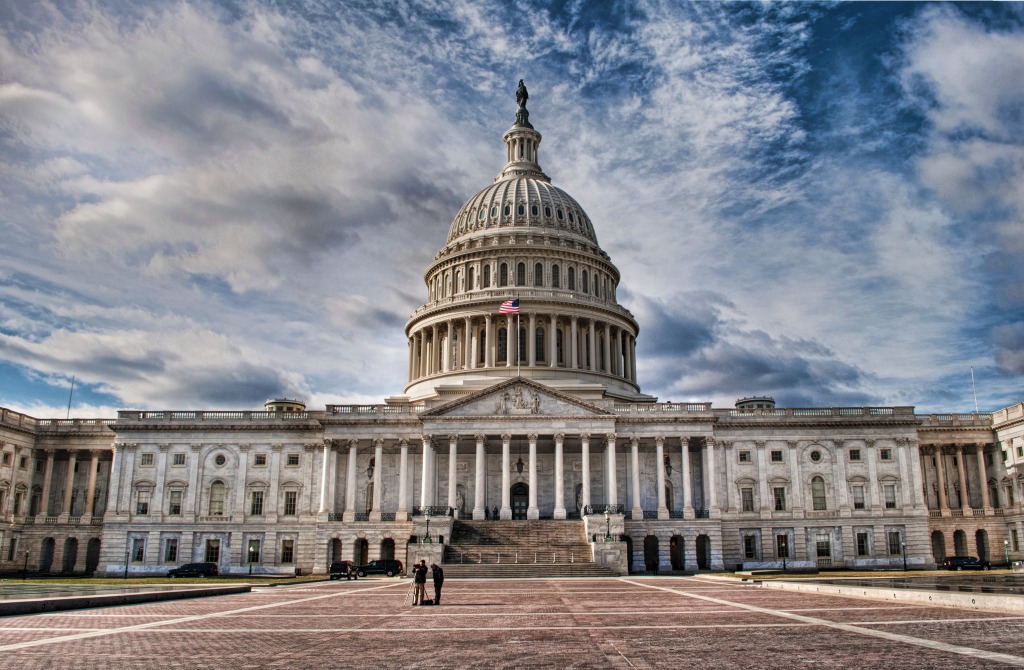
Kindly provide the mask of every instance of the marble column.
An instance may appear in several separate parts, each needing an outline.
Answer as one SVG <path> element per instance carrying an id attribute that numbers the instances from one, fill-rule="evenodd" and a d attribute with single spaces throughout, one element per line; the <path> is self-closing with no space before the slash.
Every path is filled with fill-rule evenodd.
<path id="1" fill-rule="evenodd" d="M 527 518 L 531 520 L 539 519 L 539 514 L 537 490 L 537 446 L 538 434 L 528 434 L 529 450 L 529 488 Z"/>
<path id="2" fill-rule="evenodd" d="M 592 371 L 597 371 L 596 331 L 596 323 L 592 318 L 589 322 L 588 339 L 588 364 L 586 365 L 586 369 Z"/>
<path id="3" fill-rule="evenodd" d="M 909 469 L 909 460 L 906 445 L 906 440 L 902 438 L 896 438 L 896 453 L 898 454 L 900 477 L 900 501 L 899 506 L 904 509 L 911 507 L 913 504 L 912 494 L 917 488 L 911 475 Z"/>
<path id="4" fill-rule="evenodd" d="M 555 446 L 555 505 L 553 513 L 553 519 L 566 519 L 566 513 L 564 495 L 564 457 L 563 448 L 564 434 L 559 433 L 554 436 Z"/>
<path id="5" fill-rule="evenodd" d="M 606 459 L 607 499 L 606 503 L 611 506 L 618 506 L 617 497 L 616 446 L 616 435 L 612 433 L 607 435 L 606 440 Z"/>
<path id="6" fill-rule="evenodd" d="M 458 509 L 457 492 L 457 450 L 459 437 L 456 433 L 449 436 L 448 480 L 448 488 L 447 503 L 448 507 L 456 510 Z"/>
<path id="7" fill-rule="evenodd" d="M 45 449 L 46 457 L 46 461 L 44 470 L 43 489 L 43 497 L 40 512 L 44 517 L 50 515 L 50 500 L 55 449 L 51 448 Z M 111 497 L 116 500 L 116 491 L 113 490 L 113 484 L 116 480 L 115 473 L 112 468 L 110 477 L 111 483 Z M 114 444 L 113 451 L 116 460 L 116 454 L 121 445 Z"/>
<path id="8" fill-rule="evenodd" d="M 90 460 L 90 468 L 87 486 L 86 499 L 86 507 L 82 515 L 91 517 L 93 513 L 96 489 L 97 475 L 99 456 L 99 452 L 92 452 Z M 162 514 L 162 496 L 153 501 L 153 505 L 160 505 L 160 510 Z M 157 487 L 162 493 L 163 473 L 162 471 Z M 161 448 L 161 456 L 165 457 L 164 450 Z"/>
<path id="9" fill-rule="evenodd" d="M 880 500 L 879 481 L 877 473 L 878 450 L 875 445 L 875 440 L 867 438 L 864 442 L 865 446 L 865 452 L 868 468 L 868 504 L 870 509 L 877 513 L 880 511 L 883 505 Z M 845 460 L 846 453 L 839 451 L 836 456 L 841 460 Z M 844 489 L 847 484 L 843 481 Z"/>
<path id="10" fill-rule="evenodd" d="M 528 320 L 529 325 L 527 335 L 527 362 L 530 367 L 534 367 L 536 364 L 536 313 L 530 313 Z"/>
<path id="11" fill-rule="evenodd" d="M 409 441 L 406 439 L 400 439 L 399 479 L 399 495 L 398 506 L 396 512 L 396 521 L 406 521 L 408 517 L 409 488 L 408 485 L 409 480 L 408 475 L 408 461 Z"/>
<path id="12" fill-rule="evenodd" d="M 454 349 L 453 345 L 454 341 L 454 325 L 453 320 L 449 319 L 446 323 L 447 327 L 447 334 L 445 340 L 444 349 L 442 355 L 442 367 L 444 372 L 449 372 L 453 370 L 455 366 L 455 362 L 453 358 Z"/>
<path id="13" fill-rule="evenodd" d="M 502 483 L 501 500 L 500 519 L 505 520 L 511 519 L 510 488 L 510 448 L 511 434 L 501 434 L 502 446 Z"/>
<path id="14" fill-rule="evenodd" d="M 844 440 L 835 440 L 833 443 L 835 447 L 836 461 L 836 477 L 835 486 L 838 496 L 838 507 L 842 509 L 850 507 L 848 496 L 848 479 L 846 471 L 846 452 L 843 450 Z M 871 453 L 868 454 L 869 468 L 869 478 L 870 472 Z"/>
<path id="15" fill-rule="evenodd" d="M 643 509 L 641 504 L 640 493 L 639 454 L 639 440 L 635 437 L 630 439 L 631 455 L 631 493 L 632 501 L 631 518 L 634 520 L 643 520 Z"/>
<path id="16" fill-rule="evenodd" d="M 346 497 L 345 510 L 343 516 L 344 522 L 353 522 L 355 519 L 356 491 L 356 473 L 358 441 L 353 439 L 348 441 L 349 449 L 349 453 L 346 474 Z M 269 504 L 275 504 L 272 500 Z"/>
<path id="17" fill-rule="evenodd" d="M 964 459 L 965 459 L 964 447 L 959 444 L 956 448 L 956 455 L 958 468 L 960 492 L 961 510 L 966 510 L 970 508 L 966 471 Z"/>
<path id="18" fill-rule="evenodd" d="M 318 513 L 323 514 L 327 512 L 327 497 L 328 483 L 331 477 L 330 468 L 330 455 L 332 452 L 331 440 L 325 440 L 320 447 L 323 451 L 321 484 L 320 489 L 320 500 Z"/>
<path id="19" fill-rule="evenodd" d="M 72 515 L 72 501 L 75 472 L 75 468 L 77 461 L 77 450 L 70 450 L 69 454 L 68 469 L 66 478 L 62 514 L 66 517 Z M 13 500 L 13 489 L 10 496 Z M 129 502 L 131 500 L 129 492 Z M 13 488 L 13 480 L 12 482 L 12 490 Z"/>
<path id="20" fill-rule="evenodd" d="M 475 435 L 476 443 L 475 466 L 474 502 L 473 517 L 474 520 L 482 520 L 486 518 L 485 511 L 485 452 L 486 436 L 482 434 Z"/>
<path id="21" fill-rule="evenodd" d="M 600 369 L 606 373 L 612 373 L 611 342 L 611 327 L 609 323 L 605 321 L 604 328 L 603 350 L 604 362 Z"/>
<path id="22" fill-rule="evenodd" d="M 659 520 L 665 520 L 671 518 L 667 505 L 665 490 L 664 438 L 659 436 L 655 438 L 656 456 L 656 488 L 657 492 L 658 508 L 657 512 Z"/>
<path id="23" fill-rule="evenodd" d="M 949 510 L 944 469 L 944 449 L 940 444 L 935 447 L 936 464 L 937 486 L 939 508 L 944 516 L 949 516 Z"/>
<path id="24" fill-rule="evenodd" d="M 491 314 L 485 315 L 485 335 L 483 344 L 485 355 L 485 367 L 490 368 L 495 367 L 495 340 L 493 323 Z"/>
<path id="25" fill-rule="evenodd" d="M 681 436 L 680 441 L 681 445 L 682 479 L 681 493 L 683 498 L 684 504 L 683 509 L 684 515 L 684 519 L 690 519 L 694 518 L 692 495 L 692 487 L 691 466 L 689 454 L 689 438 Z"/>
<path id="26" fill-rule="evenodd" d="M 803 481 L 802 483 L 799 461 L 799 455 L 797 450 L 798 442 L 793 439 L 787 442 L 788 449 L 787 456 L 789 458 L 791 477 L 790 499 L 789 501 L 791 510 L 802 510 L 802 499 Z"/>
<path id="27" fill-rule="evenodd" d="M 421 514 L 423 513 L 423 509 L 431 505 L 431 501 L 428 490 L 429 486 L 429 480 L 431 440 L 430 436 L 424 435 L 422 439 L 422 456 L 421 479 L 421 501 L 420 499 Z"/>
<path id="28" fill-rule="evenodd" d="M 769 483 L 768 462 L 766 450 L 766 442 L 760 440 L 755 442 L 758 460 L 757 466 L 758 470 L 759 494 L 759 511 L 768 511 L 772 509 L 769 497 Z M 734 460 L 730 455 L 730 461 Z"/>
<path id="29" fill-rule="evenodd" d="M 984 444 L 976 444 L 977 466 L 979 477 L 979 481 L 981 489 L 981 498 L 983 508 L 987 510 L 992 508 L 987 483 L 987 476 L 984 457 Z"/>
<path id="30" fill-rule="evenodd" d="M 384 440 L 379 438 L 374 441 L 374 460 L 372 505 L 369 520 L 375 522 L 380 522 L 382 512 L 381 505 L 381 496 L 383 461 L 383 444 Z"/>
<path id="31" fill-rule="evenodd" d="M 708 510 L 717 509 L 715 465 L 714 463 L 715 457 L 714 453 L 715 441 L 711 436 L 706 439 L 706 451 L 707 457 L 705 460 L 705 468 L 708 493 Z"/>
<path id="32" fill-rule="evenodd" d="M 558 334 L 556 316 L 551 314 L 549 321 L 549 339 L 548 343 L 549 349 L 549 358 L 548 365 L 552 368 L 557 367 L 558 363 L 557 352 L 557 344 Z"/>
<path id="33" fill-rule="evenodd" d="M 518 334 L 516 331 L 516 322 L 511 316 L 506 319 L 507 324 L 506 329 L 507 336 L 506 341 L 506 367 L 510 368 L 514 366 L 516 361 L 515 356 L 515 352 L 518 339 Z"/>
<path id="34" fill-rule="evenodd" d="M 580 434 L 581 448 L 581 503 L 581 519 L 586 513 L 587 507 L 591 505 L 591 483 L 590 460 L 589 445 L 590 435 L 586 433 Z"/>
<path id="35" fill-rule="evenodd" d="M 566 366 L 571 369 L 578 369 L 578 318 L 574 314 L 571 318 L 569 345 L 569 364 Z"/>

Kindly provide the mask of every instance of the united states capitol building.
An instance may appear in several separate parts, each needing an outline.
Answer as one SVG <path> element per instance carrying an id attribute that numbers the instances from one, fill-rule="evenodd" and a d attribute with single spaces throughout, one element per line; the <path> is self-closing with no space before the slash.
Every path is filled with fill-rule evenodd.
<path id="1" fill-rule="evenodd" d="M 916 414 L 913 407 L 778 407 L 770 397 L 740 398 L 733 407 L 663 402 L 642 392 L 636 373 L 636 344 L 641 324 L 616 300 L 620 277 L 582 206 L 541 171 L 540 134 L 531 126 L 523 87 L 515 122 L 503 135 L 507 163 L 493 182 L 471 197 L 452 220 L 446 242 L 425 271 L 426 301 L 407 321 L 408 378 L 403 391 L 377 405 L 334 405 L 308 409 L 301 400 L 276 399 L 253 411 L 169 410 L 119 412 L 116 419 L 45 419 L 0 409 L 0 571 L 156 575 L 179 563 L 218 562 L 221 573 L 322 574 L 332 560 L 433 559 L 452 565 L 590 566 L 610 574 L 649 570 L 932 566 L 947 555 L 976 555 L 997 562 L 1020 559 L 1024 524 L 1024 403 L 989 414 Z"/>

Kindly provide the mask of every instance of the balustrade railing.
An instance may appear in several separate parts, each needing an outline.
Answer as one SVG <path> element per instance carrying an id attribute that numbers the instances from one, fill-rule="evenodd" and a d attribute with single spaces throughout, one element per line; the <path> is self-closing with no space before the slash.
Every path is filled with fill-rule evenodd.
<path id="1" fill-rule="evenodd" d="M 584 510 L 586 515 L 593 515 L 595 514 L 600 515 L 605 513 L 606 511 L 610 514 L 624 514 L 624 505 L 619 504 L 615 505 L 595 504 L 585 506 Z"/>
<path id="2" fill-rule="evenodd" d="M 695 519 L 710 519 L 710 509 L 694 509 Z"/>
<path id="3" fill-rule="evenodd" d="M 217 421 L 232 420 L 236 421 L 303 420 L 310 418 L 311 412 L 281 412 L 258 410 L 226 411 L 209 411 L 205 410 L 187 411 L 150 411 L 120 410 L 118 414 L 118 421 Z"/>
<path id="4" fill-rule="evenodd" d="M 643 519 L 658 519 L 658 510 L 643 510 Z"/>
<path id="5" fill-rule="evenodd" d="M 681 519 L 685 518 L 683 510 L 669 510 L 669 519 Z"/>
<path id="6" fill-rule="evenodd" d="M 412 516 L 423 516 L 429 513 L 430 516 L 437 517 L 454 516 L 454 508 L 446 506 L 429 506 L 423 507 L 417 506 L 412 508 Z"/>

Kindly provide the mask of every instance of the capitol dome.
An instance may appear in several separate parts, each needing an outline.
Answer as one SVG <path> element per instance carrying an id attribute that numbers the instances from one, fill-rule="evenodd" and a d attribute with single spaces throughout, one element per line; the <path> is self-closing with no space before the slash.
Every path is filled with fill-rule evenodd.
<path id="1" fill-rule="evenodd" d="M 654 400 L 638 391 L 635 366 L 635 339 L 639 329 L 631 313 L 615 301 L 620 273 L 598 244 L 594 226 L 581 205 L 565 191 L 553 185 L 537 161 L 541 135 L 529 122 L 525 89 L 521 85 L 515 124 L 503 134 L 507 162 L 495 181 L 472 196 L 453 218 L 446 242 L 426 271 L 427 302 L 413 313 L 406 326 L 409 349 L 409 378 L 404 397 L 416 402 L 467 393 L 508 378 L 511 373 L 591 399 L 610 397 L 633 401 Z"/>

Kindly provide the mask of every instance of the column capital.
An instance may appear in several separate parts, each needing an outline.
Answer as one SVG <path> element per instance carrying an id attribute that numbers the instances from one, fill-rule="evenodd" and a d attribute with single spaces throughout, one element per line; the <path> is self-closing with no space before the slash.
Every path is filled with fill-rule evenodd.
<path id="1" fill-rule="evenodd" d="M 476 442 L 479 444 L 482 443 L 486 441 L 486 435 L 482 434 L 476 434 L 474 437 Z"/>
<path id="2" fill-rule="evenodd" d="M 161 452 L 166 452 L 170 448 L 170 444 L 166 443 L 160 443 L 162 444 L 158 444 L 158 450 Z"/>
<path id="3" fill-rule="evenodd" d="M 661 436 L 657 436 L 656 438 L 655 436 L 655 443 L 656 447 L 662 447 L 664 446 L 665 438 Z"/>
<path id="4" fill-rule="evenodd" d="M 356 439 L 348 439 L 347 443 L 350 449 L 355 450 L 358 446 L 358 440 Z"/>
<path id="5" fill-rule="evenodd" d="M 322 443 L 318 444 L 319 443 L 307 443 L 303 445 L 303 451 L 307 453 L 311 453 L 319 449 L 322 451 L 323 447 Z"/>
<path id="6" fill-rule="evenodd" d="M 708 448 L 713 449 L 716 445 L 716 441 L 714 437 L 710 436 L 709 436 L 704 439 Z"/>
<path id="7" fill-rule="evenodd" d="M 203 445 L 200 443 L 194 443 L 189 445 L 192 452 L 197 452 L 201 451 Z M 128 450 L 132 450 L 134 449 L 130 449 Z"/>
<path id="8" fill-rule="evenodd" d="M 606 439 L 606 442 L 610 444 L 614 445 L 617 438 L 616 434 L 614 433 L 609 433 L 605 435 Z"/>
<path id="9" fill-rule="evenodd" d="M 433 443 L 433 436 L 429 435 L 424 435 L 421 437 L 421 441 L 424 447 L 427 448 L 431 447 Z"/>
<path id="10" fill-rule="evenodd" d="M 679 438 L 680 440 L 680 444 L 682 448 L 689 448 L 690 438 L 684 436 Z"/>
<path id="11" fill-rule="evenodd" d="M 536 433 L 532 433 L 527 436 L 529 441 L 532 443 L 536 443 L 539 437 L 540 436 Z"/>
<path id="12" fill-rule="evenodd" d="M 513 435 L 509 434 L 506 433 L 501 435 L 501 437 L 503 444 L 508 444 L 511 442 L 512 436 Z"/>
<path id="13" fill-rule="evenodd" d="M 277 452 L 281 452 L 283 449 L 284 444 L 278 443 L 276 443 L 271 445 L 271 447 L 272 451 Z"/>
<path id="14" fill-rule="evenodd" d="M 591 435 L 588 433 L 581 433 L 579 436 L 581 441 L 584 441 L 589 442 Z"/>
<path id="15" fill-rule="evenodd" d="M 403 438 L 399 440 L 399 444 L 400 448 L 408 448 L 409 444 L 409 440 L 405 438 Z"/>
<path id="16" fill-rule="evenodd" d="M 238 445 L 238 447 L 239 451 L 244 452 L 248 452 L 252 446 L 248 443 L 243 443 Z M 321 447 L 322 449 L 322 444 Z"/>
<path id="17" fill-rule="evenodd" d="M 832 440 L 833 445 L 836 450 L 838 450 L 842 449 L 845 443 L 845 440 L 841 439 L 834 439 L 836 440 Z"/>
<path id="18" fill-rule="evenodd" d="M 554 439 L 556 443 L 562 443 L 564 439 L 564 434 L 562 433 L 557 433 L 554 435 Z"/>
<path id="19" fill-rule="evenodd" d="M 450 445 L 451 444 L 457 444 L 459 440 L 459 434 L 450 434 L 448 437 Z"/>
<path id="20" fill-rule="evenodd" d="M 48 457 L 52 457 L 55 453 L 57 449 L 50 447 L 43 449 L 43 451 Z M 120 447 L 120 443 L 116 443 L 112 446 L 115 452 Z"/>
<path id="21" fill-rule="evenodd" d="M 383 448 L 384 443 L 384 439 L 380 438 L 378 438 L 373 440 L 374 447 L 377 448 Z"/>
<path id="22" fill-rule="evenodd" d="M 639 445 L 640 440 L 636 437 L 631 437 L 629 440 L 631 447 L 637 448 Z"/>
<path id="23" fill-rule="evenodd" d="M 756 440 L 755 443 L 755 447 L 760 450 L 764 449 L 766 445 L 766 441 L 764 440 Z"/>
<path id="24" fill-rule="evenodd" d="M 798 446 L 798 441 L 794 440 L 787 440 L 787 445 L 791 450 L 795 450 Z"/>
<path id="25" fill-rule="evenodd" d="M 867 438 L 863 440 L 866 448 L 874 448 L 876 445 L 877 440 L 869 438 Z"/>

